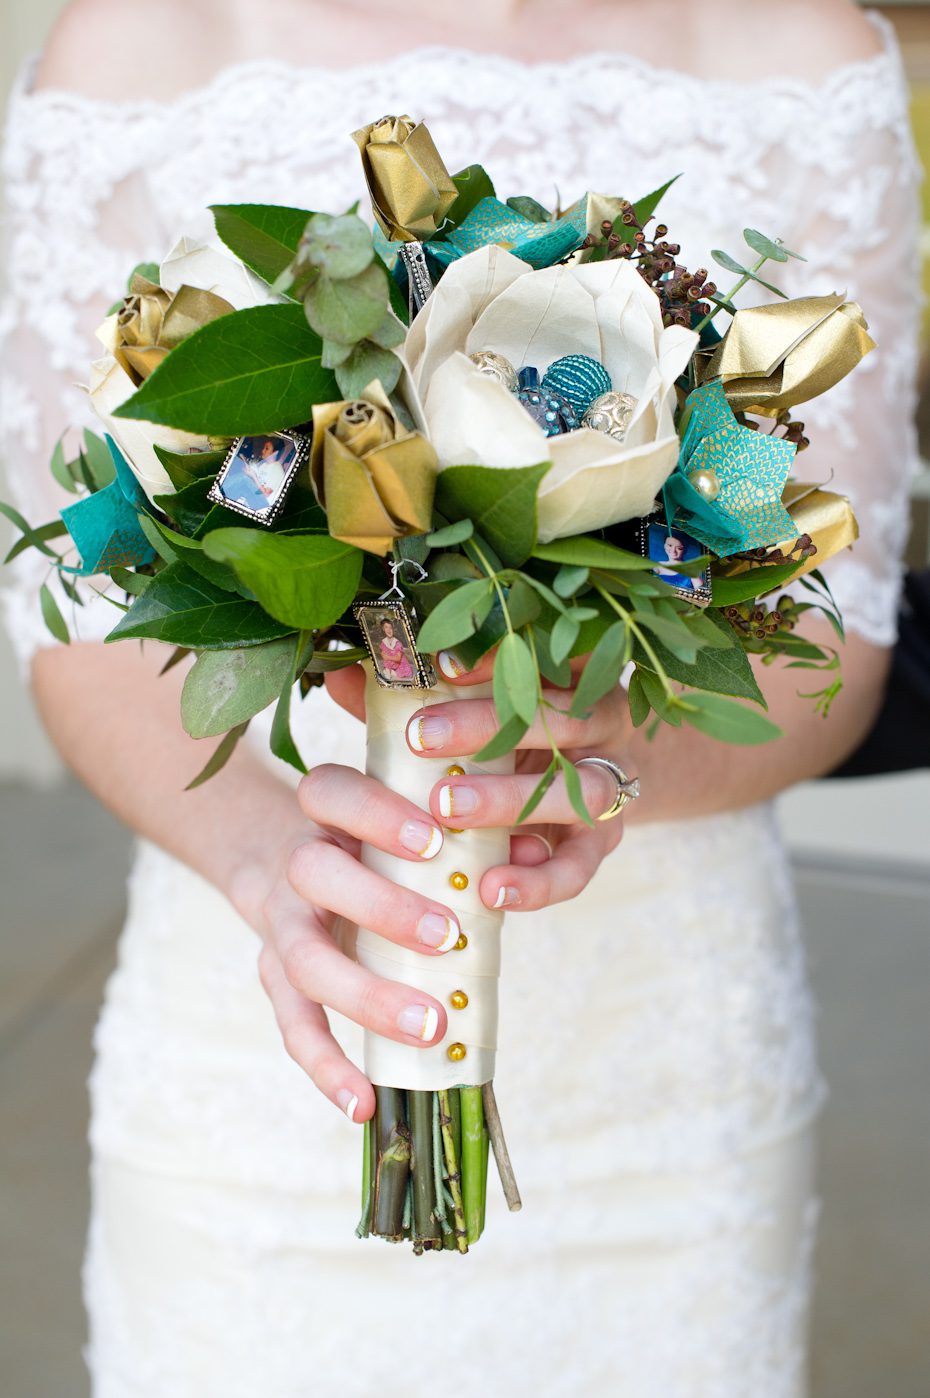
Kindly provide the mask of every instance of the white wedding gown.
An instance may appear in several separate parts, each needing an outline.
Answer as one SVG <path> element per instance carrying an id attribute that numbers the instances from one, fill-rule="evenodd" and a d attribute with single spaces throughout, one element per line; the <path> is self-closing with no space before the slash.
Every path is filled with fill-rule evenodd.
<path id="1" fill-rule="evenodd" d="M 520 1216 L 492 1204 L 488 1233 L 468 1260 L 424 1258 L 355 1238 L 361 1138 L 286 1057 L 256 974 L 257 940 L 213 889 L 155 848 L 142 844 L 132 873 L 130 911 L 97 1033 L 92 1089 L 93 1209 L 85 1274 L 95 1398 L 306 1398 L 306 1394 L 569 1398 L 798 1398 L 806 1392 L 805 1333 L 815 1216 L 811 1127 L 822 1101 L 811 1005 L 790 877 L 770 806 L 632 831 L 576 902 L 507 922 L 497 1089 L 525 1202 Z M 790 294 L 845 290 L 862 302 L 881 348 L 846 382 L 804 414 L 814 442 L 799 471 L 850 493 L 863 528 L 860 544 L 828 569 L 851 630 L 882 644 L 892 640 L 913 442 L 911 421 L 916 354 L 915 168 L 899 57 L 882 21 L 883 52 L 832 72 L 816 85 L 782 78 L 708 83 L 610 53 L 539 65 L 439 48 L 338 72 L 257 61 L 240 65 L 174 102 L 109 102 L 22 86 L 12 100 L 6 147 L 10 285 L 5 299 L 2 434 L 17 497 L 34 523 L 58 506 L 44 464 L 63 425 L 91 421 L 76 383 L 86 379 L 94 329 L 137 260 L 160 258 L 178 232 L 205 232 L 211 201 L 277 202 L 339 212 L 362 192 L 352 129 L 391 110 L 426 118 L 451 169 L 482 160 L 503 192 L 568 199 L 590 187 L 637 197 L 682 170 L 660 211 L 690 266 L 707 262 L 711 246 L 739 253 L 744 225 L 780 236 L 809 259 L 776 271 Z M 297 719 L 306 758 L 362 762 L 362 729 L 317 693 Z M 33 557 L 9 601 L 11 627 L 23 655 L 48 642 L 33 598 L 42 565 Z M 98 601 L 76 617 L 81 636 L 102 636 L 117 614 Z"/>

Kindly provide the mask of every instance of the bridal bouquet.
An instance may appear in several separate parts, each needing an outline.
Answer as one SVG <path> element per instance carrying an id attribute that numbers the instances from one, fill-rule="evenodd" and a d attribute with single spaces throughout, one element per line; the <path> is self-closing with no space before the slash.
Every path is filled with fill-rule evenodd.
<path id="1" fill-rule="evenodd" d="M 634 201 L 589 192 L 567 209 L 551 211 L 525 195 L 501 201 L 480 165 L 450 177 L 423 124 L 389 117 L 356 133 L 377 224 L 373 231 L 358 216 L 263 205 L 215 206 L 216 247 L 181 240 L 160 265 L 139 266 L 98 333 L 106 353 L 91 365 L 88 394 L 106 435 L 87 434 L 73 460 L 59 444 L 50 469 L 75 498 L 56 521 L 33 528 L 9 506 L 0 507 L 23 534 L 10 553 L 39 549 L 77 614 L 76 577 L 93 577 L 119 614 L 108 640 L 153 639 L 175 647 L 169 662 L 189 657 L 180 717 L 192 737 L 221 740 L 192 786 L 218 772 L 255 715 L 276 703 L 270 745 L 277 757 L 305 771 L 289 725 L 293 690 L 305 697 L 335 667 L 365 663 L 369 771 L 423 806 L 438 776 L 513 769 L 513 750 L 538 715 L 563 707 L 577 717 L 623 682 L 635 725 L 688 724 L 726 743 L 755 744 L 777 736 L 748 657 L 826 672 L 815 702 L 825 713 L 840 684 L 836 652 L 805 640 L 796 627 L 813 606 L 843 630 L 818 565 L 857 535 L 848 501 L 790 474 L 806 442 L 795 406 L 830 388 L 873 347 L 860 309 L 837 294 L 736 309 L 733 299 L 762 269 L 797 255 L 752 229 L 744 256 L 712 254 L 736 283 L 722 292 L 702 267 L 690 271 L 655 210 L 668 185 Z M 452 802 L 442 847 L 415 865 L 366 848 L 366 864 L 452 908 L 447 954 L 414 954 L 360 928 L 356 956 L 376 973 L 420 987 L 448 1007 L 449 1032 L 425 1050 L 367 1035 L 366 1069 L 377 1089 L 377 1114 L 365 1127 L 361 1233 L 464 1252 L 483 1230 L 490 1139 L 512 1207 L 518 1204 L 493 1094 L 501 913 L 484 907 L 476 892 L 483 869 L 508 860 L 508 831 L 456 831 Z M 497 732 L 481 751 L 452 765 L 416 755 L 418 710 L 453 693 L 443 682 L 492 653 Z M 575 767 L 553 742 L 550 762 L 520 818 L 526 820 L 559 773 L 581 820 L 590 822 Z M 47 626 L 67 641 L 64 614 L 47 583 L 40 595 Z"/>

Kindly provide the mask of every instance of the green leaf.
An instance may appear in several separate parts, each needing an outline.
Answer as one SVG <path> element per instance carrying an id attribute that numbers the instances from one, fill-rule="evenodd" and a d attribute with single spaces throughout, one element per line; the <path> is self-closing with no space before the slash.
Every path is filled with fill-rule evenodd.
<path id="1" fill-rule="evenodd" d="M 305 228 L 312 215 L 310 211 L 282 206 L 249 204 L 223 205 L 211 205 L 217 233 L 222 240 L 248 267 L 269 284 L 274 282 L 286 269 L 292 261 Z"/>
<path id="2" fill-rule="evenodd" d="M 800 563 L 793 562 L 784 564 L 772 564 L 750 569 L 730 577 L 719 577 L 712 574 L 712 606 L 720 609 L 765 596 L 786 583 L 797 573 Z"/>
<path id="3" fill-rule="evenodd" d="M 381 325 L 368 337 L 374 344 L 383 349 L 390 349 L 402 344 L 406 337 L 406 328 L 391 311 L 387 311 Z"/>
<path id="4" fill-rule="evenodd" d="M 620 570 L 650 571 L 654 566 L 652 561 L 603 541 L 584 535 L 550 541 L 545 544 L 537 544 L 532 552 L 535 558 L 555 563 L 609 571 Z"/>
<path id="5" fill-rule="evenodd" d="M 351 214 L 339 215 L 317 213 L 309 220 L 304 231 L 299 260 L 301 269 L 306 265 L 316 268 L 329 279 L 336 281 L 355 278 L 373 263 L 374 255 L 371 232 L 361 219 Z"/>
<path id="6" fill-rule="evenodd" d="M 636 613 L 636 621 L 639 626 L 647 629 L 661 640 L 669 651 L 687 664 L 693 664 L 697 656 L 701 643 L 699 638 L 689 630 L 688 626 L 674 615 L 651 613 L 638 609 Z"/>
<path id="7" fill-rule="evenodd" d="M 226 764 L 232 755 L 239 740 L 246 731 L 248 724 L 244 723 L 226 734 L 202 770 L 187 786 L 185 790 L 189 791 L 197 788 L 219 772 Z"/>
<path id="8" fill-rule="evenodd" d="M 472 536 L 474 532 L 474 523 L 469 519 L 461 519 L 427 535 L 426 542 L 430 548 L 447 548 L 462 542 Z"/>
<path id="9" fill-rule="evenodd" d="M 335 370 L 347 360 L 355 348 L 353 344 L 343 344 L 337 341 L 324 338 L 322 344 L 321 362 L 324 368 Z"/>
<path id="10" fill-rule="evenodd" d="M 585 803 L 583 793 L 580 776 L 575 764 L 563 756 L 560 761 L 560 765 L 572 807 L 583 823 L 593 827 L 594 821 Z"/>
<path id="11" fill-rule="evenodd" d="M 749 270 L 730 255 L 724 251 L 719 249 L 712 249 L 711 256 L 716 263 L 727 270 L 738 275 L 749 275 Z"/>
<path id="12" fill-rule="evenodd" d="M 536 591 L 530 587 L 522 576 L 518 576 L 507 589 L 507 608 L 511 625 L 515 630 L 519 630 L 535 620 L 540 615 L 542 605 Z"/>
<path id="13" fill-rule="evenodd" d="M 710 693 L 692 693 L 680 701 L 682 718 L 698 730 L 720 741 L 741 745 L 758 745 L 782 736 L 782 731 L 762 713 L 739 702 Z"/>
<path id="14" fill-rule="evenodd" d="M 189 537 L 195 534 L 213 508 L 214 502 L 208 499 L 208 493 L 212 484 L 211 479 L 194 479 L 184 486 L 170 493 L 160 494 L 153 497 L 153 504 L 171 519 L 183 534 Z M 226 511 L 228 522 L 232 523 L 237 518 L 234 511 Z"/>
<path id="15" fill-rule="evenodd" d="M 538 701 L 538 673 L 529 648 L 523 637 L 517 632 L 509 632 L 502 640 L 495 659 L 494 672 L 495 692 L 497 688 L 498 677 L 507 694 L 510 708 L 525 723 L 530 724 L 535 717 Z"/>
<path id="16" fill-rule="evenodd" d="M 750 270 L 748 274 L 751 280 L 784 299 L 788 299 L 786 294 L 781 288 L 765 280 L 754 271 Z"/>
<path id="17" fill-rule="evenodd" d="M 602 697 L 615 688 L 630 654 L 628 632 L 623 622 L 617 621 L 605 631 L 581 672 L 569 712 L 573 718 L 584 717 Z"/>
<path id="18" fill-rule="evenodd" d="M 702 647 L 692 662 L 683 661 L 668 650 L 657 637 L 651 641 L 651 648 L 670 679 L 687 685 L 691 688 L 751 700 L 764 708 L 765 700 L 757 682 L 753 668 L 746 654 L 739 645 L 729 645 L 725 648 Z M 735 636 L 729 623 L 722 617 L 712 612 L 706 612 L 704 616 L 724 634 L 729 632 L 728 639 Z M 652 662 L 637 642 L 634 646 L 634 659 L 640 664 L 651 667 Z"/>
<path id="19" fill-rule="evenodd" d="M 635 201 L 634 208 L 638 221 L 643 225 L 654 213 L 663 196 L 680 177 L 680 174 L 673 177 L 649 194 Z"/>
<path id="20" fill-rule="evenodd" d="M 294 740 L 290 724 L 290 711 L 294 685 L 293 673 L 289 673 L 279 697 L 273 719 L 270 737 L 270 745 L 272 753 L 281 760 L 287 763 L 303 775 L 308 771 Z"/>
<path id="21" fill-rule="evenodd" d="M 34 529 L 16 509 L 0 500 L 0 514 L 4 515 L 20 532 L 31 547 L 35 548 L 52 560 L 58 561 L 59 555 L 46 544 L 39 529 Z"/>
<path id="22" fill-rule="evenodd" d="M 358 398 L 373 380 L 379 380 L 386 394 L 392 393 L 400 378 L 402 362 L 392 351 L 380 348 L 367 339 L 355 345 L 346 361 L 335 369 L 335 374 L 339 395 L 345 398 Z"/>
<path id="23" fill-rule="evenodd" d="M 196 480 L 208 478 L 212 481 L 223 465 L 227 453 L 225 448 L 212 451 L 205 451 L 186 453 L 174 453 L 153 443 L 155 453 L 168 475 L 177 492 Z"/>
<path id="24" fill-rule="evenodd" d="M 639 668 L 635 668 L 631 677 L 628 692 L 629 710 L 634 727 L 640 727 L 647 719 L 652 710 L 645 692 Z"/>
<path id="25" fill-rule="evenodd" d="M 116 473 L 114 462 L 109 449 L 104 441 L 86 428 L 83 434 L 85 460 L 92 479 L 95 490 L 103 489 L 115 479 Z"/>
<path id="26" fill-rule="evenodd" d="M 507 206 L 519 214 L 537 223 L 547 223 L 553 221 L 552 213 L 536 199 L 530 196 L 512 196 L 506 200 Z"/>
<path id="27" fill-rule="evenodd" d="M 182 561 L 214 585 L 226 591 L 236 592 L 250 600 L 254 600 L 252 593 L 240 581 L 231 568 L 207 557 L 203 551 L 202 543 L 178 533 L 159 521 L 140 516 L 140 522 L 144 533 L 160 556 L 168 562 Z"/>
<path id="28" fill-rule="evenodd" d="M 124 638 L 148 638 L 196 649 L 229 649 L 260 644 L 285 634 L 292 629 L 269 616 L 255 603 L 214 586 L 185 563 L 179 561 L 170 563 L 154 577 L 151 584 L 107 637 L 108 642 Z"/>
<path id="29" fill-rule="evenodd" d="M 53 477 L 62 488 L 72 494 L 77 493 L 75 477 L 65 457 L 64 450 L 64 436 L 58 438 L 49 463 L 49 468 Z"/>
<path id="30" fill-rule="evenodd" d="M 472 761 L 479 763 L 489 762 L 505 755 L 514 749 L 524 736 L 529 726 L 518 715 L 513 715 L 483 747 L 473 755 Z"/>
<path id="31" fill-rule="evenodd" d="M 535 466 L 516 468 L 494 468 L 466 465 L 450 466 L 441 471 L 437 479 L 436 508 L 447 518 L 453 521 L 464 518 L 472 518 L 475 527 L 497 553 L 505 566 L 518 568 L 536 548 L 537 496 L 540 482 L 550 468 L 550 463 L 545 462 Z"/>
<path id="32" fill-rule="evenodd" d="M 789 255 L 779 242 L 774 241 L 755 229 L 746 228 L 743 235 L 748 246 L 759 255 L 777 262 L 787 262 Z"/>
<path id="33" fill-rule="evenodd" d="M 543 774 L 518 816 L 515 823 L 520 824 L 526 822 L 539 805 L 551 785 L 558 771 L 558 761 L 554 757 L 549 766 Z"/>
<path id="34" fill-rule="evenodd" d="M 66 644 L 70 643 L 70 637 L 67 625 L 55 599 L 47 584 L 43 583 L 40 589 L 40 605 L 43 619 L 50 633 L 59 641 Z"/>
<path id="35" fill-rule="evenodd" d="M 155 285 L 160 285 L 160 266 L 157 262 L 143 261 L 134 267 L 127 281 L 127 291 L 131 288 L 132 281 L 138 275 L 144 278 Z"/>
<path id="36" fill-rule="evenodd" d="M 294 647 L 292 638 L 285 637 L 265 644 L 246 648 L 204 652 L 199 655 L 184 682 L 180 703 L 182 725 L 190 736 L 196 738 L 218 736 L 245 722 L 268 707 L 279 696 L 286 679 L 291 685 Z"/>
<path id="37" fill-rule="evenodd" d="M 388 291 L 386 275 L 381 264 L 373 262 L 364 271 L 347 280 L 336 280 L 323 273 L 307 290 L 304 301 L 307 318 L 313 330 L 320 336 L 344 343 L 355 343 L 369 337 L 383 322 L 388 303 Z"/>
<path id="38" fill-rule="evenodd" d="M 479 164 L 472 164 L 451 177 L 459 193 L 447 216 L 447 227 L 457 227 L 483 198 L 495 198 L 495 189 L 492 181 L 484 167 Z"/>
<path id="39" fill-rule="evenodd" d="M 553 661 L 558 664 L 566 660 L 570 654 L 579 634 L 580 628 L 579 622 L 566 614 L 557 617 L 551 633 L 550 648 Z"/>
<path id="40" fill-rule="evenodd" d="M 589 568 L 569 565 L 563 565 L 559 570 L 553 581 L 553 590 L 564 599 L 572 597 L 580 588 L 586 584 L 589 576 Z"/>
<path id="41" fill-rule="evenodd" d="M 321 342 L 308 325 L 301 305 L 285 304 L 249 308 L 212 321 L 176 346 L 133 396 L 114 411 L 117 417 L 146 420 L 207 435 L 230 437 L 280 430 L 282 426 L 306 422 L 311 416 L 314 403 L 332 401 L 339 396 L 335 379 L 320 363 Z"/>
<path id="42" fill-rule="evenodd" d="M 323 534 L 309 535 L 270 534 L 253 529 L 229 528 L 216 530 L 206 535 L 203 541 L 205 555 L 217 561 L 230 564 L 239 578 L 254 594 L 268 614 L 289 627 L 302 630 L 324 629 L 336 622 L 354 600 L 361 573 L 363 555 L 361 550 Z"/>
<path id="43" fill-rule="evenodd" d="M 30 547 L 34 547 L 33 539 L 43 541 L 69 534 L 67 528 L 63 521 L 59 519 L 35 528 L 30 531 L 30 536 L 23 536 L 11 547 L 3 561 L 5 565 L 13 561 Z"/>
<path id="44" fill-rule="evenodd" d="M 432 610 L 420 630 L 418 641 L 423 650 L 430 653 L 453 646 L 473 635 L 489 613 L 494 599 L 493 586 L 489 580 L 481 579 L 459 585 Z"/>
<path id="45" fill-rule="evenodd" d="M 153 580 L 151 575 L 137 573 L 126 567 L 118 565 L 109 568 L 109 575 L 112 581 L 123 591 L 133 596 L 139 596 L 146 590 Z M 63 584 L 65 579 L 61 578 Z"/>
<path id="46" fill-rule="evenodd" d="M 533 628 L 533 633 L 538 664 L 541 675 L 552 684 L 561 688 L 567 688 L 571 682 L 571 669 L 567 660 L 556 662 L 551 653 L 551 639 L 549 633 L 538 625 Z"/>

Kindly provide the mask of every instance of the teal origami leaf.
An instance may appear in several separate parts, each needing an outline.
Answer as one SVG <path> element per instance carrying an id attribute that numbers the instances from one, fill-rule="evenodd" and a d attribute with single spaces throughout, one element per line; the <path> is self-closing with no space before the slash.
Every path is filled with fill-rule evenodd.
<path id="1" fill-rule="evenodd" d="M 798 531 L 780 498 L 796 452 L 794 444 L 740 424 L 734 416 L 719 380 L 698 387 L 687 399 L 687 418 L 677 468 L 664 487 L 667 517 L 722 558 L 749 549 L 764 547 L 797 537 Z M 719 494 L 710 502 L 692 486 L 689 476 L 698 470 L 712 470 L 719 484 Z"/>
<path id="2" fill-rule="evenodd" d="M 149 509 L 147 498 L 114 441 L 107 435 L 106 440 L 116 471 L 115 479 L 107 486 L 61 509 L 61 517 L 80 555 L 81 566 L 64 570 L 84 577 L 99 574 L 115 566 L 132 567 L 153 562 L 155 551 L 139 525 L 138 513 Z"/>

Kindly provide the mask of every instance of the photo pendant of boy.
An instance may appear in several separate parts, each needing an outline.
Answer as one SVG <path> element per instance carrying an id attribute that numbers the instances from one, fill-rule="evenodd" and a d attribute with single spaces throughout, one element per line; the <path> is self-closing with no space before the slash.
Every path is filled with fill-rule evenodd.
<path id="1" fill-rule="evenodd" d="M 353 611 L 371 660 L 378 685 L 388 688 L 429 689 L 436 685 L 436 676 L 431 661 L 419 651 L 417 644 L 417 627 L 413 609 L 405 597 L 398 582 L 398 575 L 405 566 L 418 569 L 418 581 L 428 576 L 424 570 L 410 559 L 391 564 L 393 587 L 375 601 L 355 603 Z"/>

